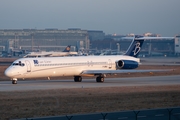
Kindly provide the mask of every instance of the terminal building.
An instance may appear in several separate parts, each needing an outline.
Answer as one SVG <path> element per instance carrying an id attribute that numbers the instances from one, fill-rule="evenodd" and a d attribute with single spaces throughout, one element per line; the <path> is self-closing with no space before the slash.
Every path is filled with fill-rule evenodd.
<path id="1" fill-rule="evenodd" d="M 54 29 L 46 29 L 42 30 L 30 29 L 22 29 L 15 30 L 12 29 L 8 30 L 0 30 L 0 52 L 6 51 L 4 52 L 10 53 L 13 51 L 58 51 L 62 51 L 67 45 L 71 45 L 71 49 L 72 51 L 76 51 L 77 48 L 75 47 L 78 46 L 80 50 L 81 49 L 89 49 L 89 39 L 88 32 L 87 30 L 75 29 L 62 30 Z"/>
<path id="2" fill-rule="evenodd" d="M 175 40 L 175 55 L 180 56 L 180 35 L 176 35 Z"/>
<path id="3" fill-rule="evenodd" d="M 133 38 L 134 34 L 124 35 L 118 35 L 115 34 L 111 35 L 106 35 L 104 40 L 98 41 L 91 41 L 91 45 L 95 48 L 101 48 L 101 52 L 103 48 L 106 52 L 107 50 L 107 54 L 119 54 L 117 53 L 121 54 L 125 52 L 128 48 Z M 154 40 L 146 40 L 143 44 L 140 54 L 140 55 L 145 57 L 148 56 L 172 56 L 177 55 L 174 53 L 178 50 L 176 49 L 175 48 L 176 44 L 175 43 L 175 39 L 158 39 Z M 147 33 L 142 36 L 149 37 L 159 37 L 161 36 L 157 34 L 153 34 Z"/>
<path id="4" fill-rule="evenodd" d="M 10 49 L 14 50 L 16 49 L 29 50 L 34 51 L 40 49 L 40 50 L 53 51 L 57 51 L 65 49 L 60 47 L 65 47 L 69 44 L 73 45 L 71 46 L 76 46 L 77 42 L 82 43 L 88 43 L 89 41 L 87 31 L 83 30 L 75 29 L 77 30 L 70 30 L 72 29 L 66 30 L 48 29 L 42 30 L 24 29 L 22 30 L 8 30 L 0 31 L 1 34 L 0 35 L 1 39 L 4 43 L 5 48 L 7 48 L 6 50 Z M 83 46 L 80 46 L 86 48 L 89 46 L 85 44 L 80 44 Z"/>
<path id="5" fill-rule="evenodd" d="M 35 29 L 4 29 L 0 30 L 0 53 L 1 55 L 6 54 L 13 56 L 18 56 L 18 55 L 28 51 L 30 52 L 33 51 L 33 52 L 38 51 L 62 51 L 67 45 L 71 45 L 71 51 L 83 51 L 88 52 L 93 51 L 93 55 L 94 54 L 98 52 L 102 52 L 102 50 L 109 50 L 116 51 L 116 53 L 123 52 L 125 52 L 130 44 L 132 40 L 132 36 L 135 34 L 123 35 L 105 35 L 104 31 L 92 30 L 82 30 L 78 28 L 73 28 L 65 30 L 53 29 L 41 29 L 43 30 Z M 144 42 L 141 53 L 143 55 L 150 55 L 148 56 L 155 55 L 159 56 L 158 55 L 162 56 L 167 55 L 171 55 L 180 54 L 180 37 L 176 35 L 176 39 L 170 40 L 164 40 L 166 39 L 158 40 L 148 40 Z M 147 33 L 143 35 L 146 36 L 159 36 L 159 35 Z"/>

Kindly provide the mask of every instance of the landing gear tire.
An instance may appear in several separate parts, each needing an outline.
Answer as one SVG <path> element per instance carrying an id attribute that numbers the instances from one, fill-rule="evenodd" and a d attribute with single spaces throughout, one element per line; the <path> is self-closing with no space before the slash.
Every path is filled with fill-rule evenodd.
<path id="1" fill-rule="evenodd" d="M 17 84 L 17 80 L 12 80 L 12 84 Z"/>
<path id="2" fill-rule="evenodd" d="M 102 82 L 100 83 L 104 82 L 104 77 L 97 77 L 96 80 L 96 82 Z"/>
<path id="3" fill-rule="evenodd" d="M 81 82 L 82 81 L 82 77 L 80 76 L 74 76 L 74 81 L 77 82 Z"/>

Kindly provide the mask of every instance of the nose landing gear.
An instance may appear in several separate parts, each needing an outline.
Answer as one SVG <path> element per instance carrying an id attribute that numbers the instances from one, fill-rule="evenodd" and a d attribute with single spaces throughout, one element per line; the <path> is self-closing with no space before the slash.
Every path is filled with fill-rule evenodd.
<path id="1" fill-rule="evenodd" d="M 17 84 L 17 78 L 13 78 L 12 80 L 12 84 Z"/>

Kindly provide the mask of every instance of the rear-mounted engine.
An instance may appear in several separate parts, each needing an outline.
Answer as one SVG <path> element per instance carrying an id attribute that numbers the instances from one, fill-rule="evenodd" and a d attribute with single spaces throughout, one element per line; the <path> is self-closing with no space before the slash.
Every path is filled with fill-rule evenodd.
<path id="1" fill-rule="evenodd" d="M 116 61 L 116 69 L 134 69 L 138 67 L 138 62 L 130 60 L 118 60 L 120 61 Z"/>

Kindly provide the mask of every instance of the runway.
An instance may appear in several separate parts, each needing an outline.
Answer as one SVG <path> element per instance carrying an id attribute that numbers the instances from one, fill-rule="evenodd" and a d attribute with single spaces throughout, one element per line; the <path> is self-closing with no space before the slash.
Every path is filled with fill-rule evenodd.
<path id="1" fill-rule="evenodd" d="M 96 79 L 83 79 L 83 81 L 81 82 L 75 82 L 71 79 L 63 80 L 30 80 L 18 81 L 18 84 L 12 84 L 11 81 L 0 81 L 0 91 L 19 91 L 38 90 L 46 90 L 55 89 L 74 88 L 88 88 L 107 87 L 111 87 L 130 86 L 147 86 L 168 85 L 180 85 L 180 79 L 179 81 L 180 75 L 174 75 L 172 76 L 160 76 L 142 77 L 138 77 L 120 78 L 105 78 L 105 82 L 103 83 L 98 83 L 94 80 Z"/>

